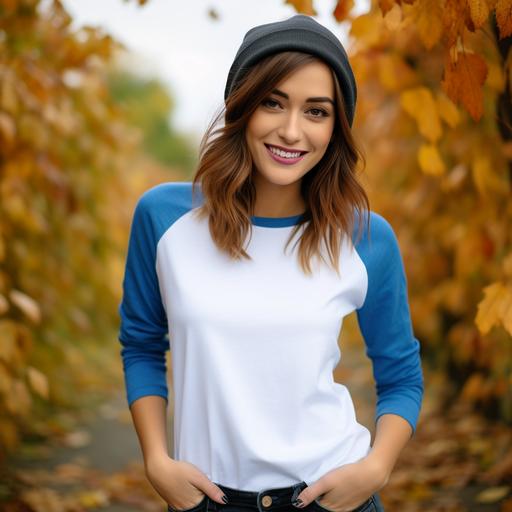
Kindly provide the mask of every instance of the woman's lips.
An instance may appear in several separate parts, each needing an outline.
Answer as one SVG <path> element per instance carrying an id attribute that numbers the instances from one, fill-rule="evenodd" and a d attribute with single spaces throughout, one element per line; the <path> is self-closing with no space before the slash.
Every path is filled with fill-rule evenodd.
<path id="1" fill-rule="evenodd" d="M 282 164 L 287 165 L 291 165 L 296 163 L 302 160 L 307 153 L 305 153 L 296 158 L 287 158 L 281 157 L 272 152 L 266 144 L 265 146 L 267 151 L 271 158 L 275 161 Z"/>

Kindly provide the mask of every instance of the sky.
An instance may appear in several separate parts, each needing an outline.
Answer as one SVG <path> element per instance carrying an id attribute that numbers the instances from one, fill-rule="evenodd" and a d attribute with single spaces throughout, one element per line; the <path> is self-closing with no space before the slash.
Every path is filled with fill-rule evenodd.
<path id="1" fill-rule="evenodd" d="M 182 0 L 178 2 L 169 0 L 149 0 L 145 6 L 139 6 L 137 0 L 63 0 L 63 4 L 74 20 L 73 24 L 75 28 L 87 25 L 100 27 L 126 46 L 136 57 L 135 73 L 160 79 L 176 102 L 170 121 L 175 128 L 198 141 L 206 129 L 209 122 L 222 106 L 224 90 L 228 71 L 246 32 L 254 26 L 288 18 L 297 12 L 282 0 Z M 317 0 L 314 4 L 317 14 L 315 19 L 330 29 L 347 45 L 348 23 L 336 23 L 332 13 L 336 0 Z M 355 14 L 368 11 L 368 1 L 356 1 Z M 211 9 L 219 16 L 215 20 L 208 14 Z"/>

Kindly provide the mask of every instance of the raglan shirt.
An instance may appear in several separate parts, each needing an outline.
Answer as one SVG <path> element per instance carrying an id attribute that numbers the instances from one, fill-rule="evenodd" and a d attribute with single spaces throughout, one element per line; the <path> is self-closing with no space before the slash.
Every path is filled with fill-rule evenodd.
<path id="1" fill-rule="evenodd" d="M 370 452 L 371 433 L 357 420 L 349 389 L 333 380 L 333 371 L 340 360 L 338 338 L 344 317 L 355 310 L 368 355 L 372 362 L 377 395 L 376 419 L 389 412 L 403 417 L 415 431 L 424 392 L 419 342 L 413 333 L 407 295 L 407 283 L 397 239 L 389 223 L 380 215 L 370 210 L 370 228 L 357 243 L 344 237 L 340 248 L 339 275 L 330 266 L 311 259 L 313 275 L 306 275 L 298 263 L 296 237 L 285 250 L 285 244 L 302 215 L 275 218 L 251 216 L 251 234 L 245 248 L 252 259 L 233 260 L 215 246 L 209 232 L 207 219 L 199 220 L 195 213 L 202 201 L 202 194 L 192 196 L 191 182 L 168 182 L 149 189 L 138 200 L 132 219 L 119 313 L 121 322 L 119 333 L 128 405 L 144 395 L 159 395 L 167 400 L 166 351 L 171 350 L 174 409 L 174 438 L 172 459 L 192 462 L 213 481 L 236 489 L 255 490 L 289 486 L 303 480 L 309 485 L 335 467 L 362 459 Z M 325 261 L 329 261 L 324 245 L 322 249 Z"/>

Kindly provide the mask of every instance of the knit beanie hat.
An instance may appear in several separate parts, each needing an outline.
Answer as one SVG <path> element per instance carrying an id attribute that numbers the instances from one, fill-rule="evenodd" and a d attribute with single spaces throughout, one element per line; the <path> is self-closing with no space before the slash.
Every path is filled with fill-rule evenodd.
<path id="1" fill-rule="evenodd" d="M 297 14 L 285 20 L 269 23 L 253 27 L 246 33 L 229 71 L 224 94 L 225 101 L 250 66 L 268 55 L 284 51 L 293 50 L 315 55 L 322 59 L 332 67 L 338 78 L 342 91 L 346 108 L 346 115 L 350 126 L 352 126 L 357 95 L 356 85 L 354 75 L 345 50 L 338 38 L 329 30 L 309 15 Z"/>

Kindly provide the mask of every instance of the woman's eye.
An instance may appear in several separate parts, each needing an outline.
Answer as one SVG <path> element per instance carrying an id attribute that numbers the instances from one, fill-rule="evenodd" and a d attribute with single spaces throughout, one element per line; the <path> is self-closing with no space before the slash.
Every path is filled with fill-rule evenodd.
<path id="1" fill-rule="evenodd" d="M 272 103 L 276 105 L 278 105 L 280 104 L 276 101 L 272 99 L 269 98 L 262 101 L 264 102 L 261 102 L 265 105 L 269 105 L 267 104 Z"/>
<path id="2" fill-rule="evenodd" d="M 313 117 L 327 117 L 330 115 L 325 110 L 318 108 L 313 108 L 308 111 L 311 112 L 316 112 L 319 114 L 313 114 Z M 268 107 L 273 108 L 276 106 L 280 106 L 279 102 L 273 99 L 269 98 L 266 99 L 261 102 L 265 106 L 270 106 Z"/>
<path id="3" fill-rule="evenodd" d="M 311 112 L 315 111 L 320 113 L 320 115 L 314 115 L 314 117 L 327 117 L 329 114 L 325 111 L 321 109 L 315 108 L 311 109 L 310 108 L 310 113 Z"/>

